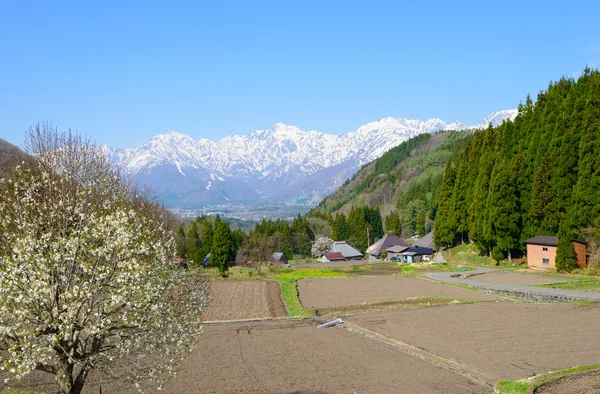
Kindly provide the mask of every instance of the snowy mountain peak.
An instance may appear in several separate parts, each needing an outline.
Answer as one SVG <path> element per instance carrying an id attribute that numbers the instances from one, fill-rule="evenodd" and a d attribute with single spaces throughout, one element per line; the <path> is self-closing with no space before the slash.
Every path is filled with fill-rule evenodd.
<path id="1" fill-rule="evenodd" d="M 511 109 L 507 110 L 502 110 L 494 112 L 486 117 L 479 123 L 470 128 L 476 129 L 480 129 L 487 128 L 491 123 L 493 127 L 499 126 L 505 120 L 509 120 L 511 121 L 515 119 L 518 114 L 518 109 Z"/>
<path id="2" fill-rule="evenodd" d="M 106 149 L 111 158 L 141 182 L 151 184 L 161 195 L 168 206 L 201 205 L 208 203 L 255 200 L 267 197 L 276 199 L 287 198 L 296 200 L 310 195 L 315 200 L 338 187 L 362 165 L 379 157 L 393 147 L 419 134 L 436 132 L 442 130 L 460 130 L 485 127 L 490 123 L 497 125 L 506 119 L 515 119 L 518 110 L 505 110 L 492 113 L 475 126 L 469 126 L 459 122 L 448 123 L 438 118 L 425 120 L 386 117 L 366 124 L 354 131 L 339 135 L 326 134 L 315 131 L 305 131 L 295 126 L 277 123 L 267 130 L 256 130 L 246 135 L 234 135 L 215 141 L 204 139 L 197 140 L 175 131 L 155 136 L 139 147 L 128 149 Z"/>

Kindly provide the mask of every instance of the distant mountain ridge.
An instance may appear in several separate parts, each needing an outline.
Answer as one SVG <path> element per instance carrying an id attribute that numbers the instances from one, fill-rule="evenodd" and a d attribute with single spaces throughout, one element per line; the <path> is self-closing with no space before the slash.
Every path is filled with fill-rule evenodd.
<path id="1" fill-rule="evenodd" d="M 315 131 L 305 131 L 293 126 L 278 123 L 268 130 L 256 130 L 247 135 L 237 135 L 226 137 L 216 142 L 206 139 L 197 140 L 177 132 L 158 135 L 139 147 L 127 149 L 106 148 L 113 161 L 137 179 L 139 183 L 151 185 L 160 195 L 167 207 L 196 208 L 212 204 L 234 203 L 251 204 L 266 199 L 273 202 L 316 203 L 325 195 L 331 193 L 363 165 L 379 157 L 387 151 L 410 138 L 423 133 L 432 133 L 441 130 L 460 130 L 474 128 L 485 128 L 490 123 L 497 125 L 506 119 L 514 119 L 518 113 L 515 109 L 494 112 L 473 127 L 457 122 L 447 123 L 439 119 L 419 120 L 387 117 L 367 124 L 354 131 L 336 136 Z"/>

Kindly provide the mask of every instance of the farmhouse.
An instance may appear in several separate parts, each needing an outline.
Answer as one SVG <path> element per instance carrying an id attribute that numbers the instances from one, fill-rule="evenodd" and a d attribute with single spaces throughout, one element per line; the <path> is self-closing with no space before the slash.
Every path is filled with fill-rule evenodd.
<path id="1" fill-rule="evenodd" d="M 558 244 L 557 237 L 553 236 L 537 236 L 524 241 L 527 245 L 527 253 L 528 267 L 535 268 L 554 268 L 557 248 Z M 586 256 L 586 246 L 584 242 L 574 240 L 572 241 L 574 248 L 578 267 L 586 267 L 587 263 Z"/>
<path id="2" fill-rule="evenodd" d="M 331 262 L 340 261 L 344 261 L 347 259 L 339 252 L 326 252 L 322 257 L 322 262 Z"/>
<path id="3" fill-rule="evenodd" d="M 288 264 L 288 259 L 285 255 L 284 253 L 279 252 L 275 252 L 274 254 L 273 252 L 272 258 L 271 260 L 276 263 L 287 264 Z"/>
<path id="4" fill-rule="evenodd" d="M 413 246 L 416 246 L 424 248 L 435 249 L 433 235 L 433 231 L 432 231 L 425 235 L 414 243 Z"/>
<path id="5" fill-rule="evenodd" d="M 344 241 L 335 241 L 331 246 L 329 252 L 337 252 L 341 253 L 346 260 L 359 259 L 363 257 L 362 253 L 351 246 Z"/>
<path id="6" fill-rule="evenodd" d="M 394 246 L 403 246 L 407 247 L 409 246 L 405 241 L 401 239 L 394 233 L 387 233 L 383 238 L 376 242 L 367 249 L 367 252 L 369 256 L 369 259 L 380 259 L 383 252 Z"/>
<path id="7" fill-rule="evenodd" d="M 432 248 L 426 248 L 412 245 L 397 255 L 397 262 L 413 263 L 425 261 L 431 261 L 435 252 Z"/>

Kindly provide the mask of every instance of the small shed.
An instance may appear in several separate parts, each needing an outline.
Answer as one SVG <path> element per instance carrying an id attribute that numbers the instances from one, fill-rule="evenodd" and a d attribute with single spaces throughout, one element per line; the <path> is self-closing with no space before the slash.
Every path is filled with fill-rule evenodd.
<path id="1" fill-rule="evenodd" d="M 327 252 L 323 255 L 322 260 L 322 262 L 327 262 L 344 261 L 346 260 L 344 256 L 343 256 L 341 252 Z"/>
<path id="2" fill-rule="evenodd" d="M 555 263 L 558 240 L 556 236 L 536 236 L 525 241 L 527 248 L 527 255 L 528 267 L 533 268 L 540 268 L 544 269 L 549 268 L 555 268 Z M 587 265 L 586 246 L 584 242 L 576 240 L 572 240 L 578 266 L 584 269 Z"/>
<path id="3" fill-rule="evenodd" d="M 287 264 L 288 264 L 288 259 L 283 252 L 275 252 L 272 256 L 272 261 L 276 263 Z"/>

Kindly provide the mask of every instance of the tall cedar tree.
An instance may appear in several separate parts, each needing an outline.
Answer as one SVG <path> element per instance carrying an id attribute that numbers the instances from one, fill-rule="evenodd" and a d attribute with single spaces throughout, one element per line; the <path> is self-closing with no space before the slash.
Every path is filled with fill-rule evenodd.
<path id="1" fill-rule="evenodd" d="M 547 153 L 542 156 L 541 162 L 535 173 L 533 187 L 532 204 L 529 213 L 529 217 L 538 233 L 542 234 L 551 232 L 545 220 L 549 215 L 549 211 L 552 201 L 552 192 L 550 188 L 550 163 L 549 156 Z"/>
<path id="2" fill-rule="evenodd" d="M 222 275 L 226 275 L 229 266 L 229 262 L 234 261 L 236 252 L 234 248 L 233 241 L 229 226 L 227 223 L 221 221 L 215 224 L 215 230 L 213 242 L 210 254 L 210 259 L 213 264 L 217 264 Z"/>
<path id="3" fill-rule="evenodd" d="M 559 225 L 558 241 L 558 245 L 556 254 L 555 267 L 557 271 L 569 272 L 576 268 L 577 268 L 577 262 L 571 235 L 571 231 L 567 223 L 564 221 Z"/>
<path id="4" fill-rule="evenodd" d="M 444 177 L 440 192 L 440 200 L 437 217 L 434 223 L 434 240 L 436 247 L 451 245 L 453 244 L 456 238 L 455 231 L 456 227 L 452 221 L 454 219 L 452 211 L 452 199 L 455 180 L 455 173 L 452 164 L 449 160 L 444 173 Z"/>
<path id="5" fill-rule="evenodd" d="M 349 231 L 346 219 L 346 216 L 342 213 L 338 213 L 332 223 L 331 238 L 335 241 L 346 241 L 349 237 Z"/>
<path id="6" fill-rule="evenodd" d="M 402 233 L 402 228 L 399 216 L 397 211 L 392 211 L 386 218 L 386 231 L 389 233 L 395 233 L 399 235 Z"/>

